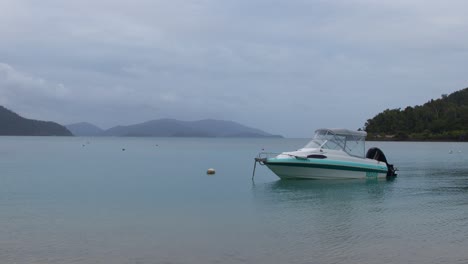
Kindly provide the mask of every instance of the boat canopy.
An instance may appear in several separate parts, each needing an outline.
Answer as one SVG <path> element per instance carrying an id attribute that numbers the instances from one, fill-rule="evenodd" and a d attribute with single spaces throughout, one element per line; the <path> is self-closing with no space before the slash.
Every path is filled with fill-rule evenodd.
<path id="1" fill-rule="evenodd" d="M 365 158 L 365 139 L 368 134 L 364 131 L 354 131 L 346 129 L 317 129 L 313 138 L 304 148 L 316 148 L 336 150 L 341 150 L 347 153 L 352 156 L 360 157 L 361 158 Z"/>

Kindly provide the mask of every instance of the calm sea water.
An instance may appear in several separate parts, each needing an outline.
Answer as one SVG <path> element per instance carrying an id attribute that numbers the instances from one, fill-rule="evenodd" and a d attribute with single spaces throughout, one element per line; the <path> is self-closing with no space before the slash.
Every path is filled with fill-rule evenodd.
<path id="1" fill-rule="evenodd" d="M 15 137 L 0 137 L 0 263 L 111 263 L 115 264 L 176 263 L 447 263 L 468 263 L 468 143 L 391 143 L 371 142 L 367 145 L 381 147 L 390 162 L 400 169 L 396 180 L 296 181 L 280 181 L 265 167 L 257 167 L 255 182 L 251 181 L 254 157 L 263 149 L 274 152 L 297 149 L 306 143 L 307 139 L 226 139 Z M 205 171 L 211 167 L 216 169 L 216 175 L 208 176 Z"/>

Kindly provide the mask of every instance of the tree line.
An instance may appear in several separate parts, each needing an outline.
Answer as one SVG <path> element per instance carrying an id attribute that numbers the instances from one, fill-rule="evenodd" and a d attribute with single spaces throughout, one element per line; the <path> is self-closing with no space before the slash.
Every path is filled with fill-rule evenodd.
<path id="1" fill-rule="evenodd" d="M 412 107 L 409 106 L 404 109 L 387 109 L 368 120 L 365 124 L 364 129 L 368 134 L 368 139 L 381 140 L 445 140 L 464 141 L 468 140 L 468 88 L 463 89 L 448 95 L 444 94 L 441 98 L 435 100 L 431 100 L 423 105 Z"/>

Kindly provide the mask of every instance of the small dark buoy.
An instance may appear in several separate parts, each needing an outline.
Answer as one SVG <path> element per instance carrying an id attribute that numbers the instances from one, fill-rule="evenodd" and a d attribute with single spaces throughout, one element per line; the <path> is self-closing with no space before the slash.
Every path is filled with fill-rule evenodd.
<path id="1" fill-rule="evenodd" d="M 122 151 L 125 151 L 125 148 L 122 148 Z"/>
<path id="2" fill-rule="evenodd" d="M 211 175 L 215 174 L 215 169 L 211 168 L 210 167 L 207 171 L 208 176 L 209 175 Z"/>

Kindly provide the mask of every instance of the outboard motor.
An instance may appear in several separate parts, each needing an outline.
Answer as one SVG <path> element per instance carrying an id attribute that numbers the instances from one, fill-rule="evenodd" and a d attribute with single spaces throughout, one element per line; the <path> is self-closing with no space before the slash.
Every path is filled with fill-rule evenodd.
<path id="1" fill-rule="evenodd" d="M 387 178 L 388 176 L 392 177 L 397 176 L 396 171 L 396 170 L 393 165 L 388 163 L 383 151 L 378 148 L 374 147 L 369 149 L 366 155 L 366 158 L 371 159 L 372 159 L 386 163 L 388 169 L 387 174 Z"/>

